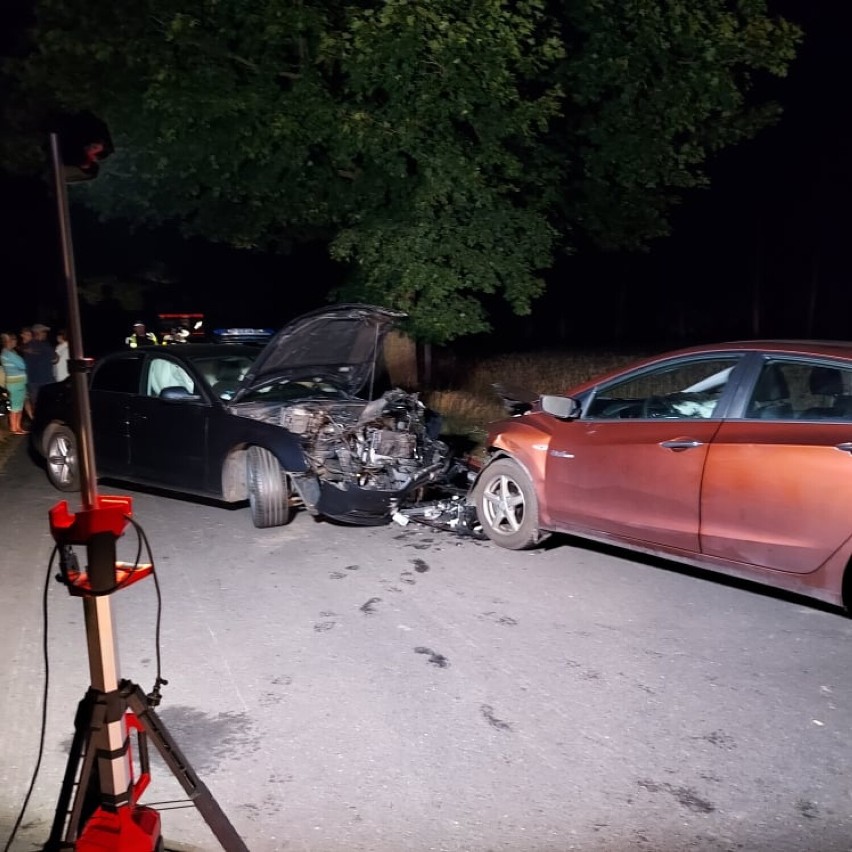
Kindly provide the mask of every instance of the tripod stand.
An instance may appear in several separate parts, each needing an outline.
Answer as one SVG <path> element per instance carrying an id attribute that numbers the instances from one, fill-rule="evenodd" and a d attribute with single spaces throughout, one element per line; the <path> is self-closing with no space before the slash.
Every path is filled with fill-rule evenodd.
<path id="1" fill-rule="evenodd" d="M 151 849 L 152 835 L 156 852 L 163 849 L 163 840 L 159 833 L 159 814 L 153 809 L 139 805 L 138 800 L 150 782 L 148 740 L 154 744 L 165 762 L 205 820 L 225 852 L 247 852 L 247 848 L 208 789 L 195 773 L 138 685 L 123 679 L 116 694 L 110 696 L 91 688 L 80 702 L 75 720 L 75 731 L 50 837 L 44 848 L 45 852 L 93 848 L 117 848 L 115 837 L 121 836 L 121 850 Z M 105 723 L 110 711 L 109 704 L 116 701 L 128 709 L 127 720 L 137 733 L 137 752 L 140 768 L 140 777 L 131 783 L 130 798 L 124 810 L 100 813 L 95 805 L 97 792 L 94 735 Z M 87 840 L 75 842 L 82 822 L 87 828 Z"/>
<path id="2" fill-rule="evenodd" d="M 117 661 L 109 597 L 114 593 L 148 576 L 154 571 L 151 564 L 132 565 L 115 561 L 115 543 L 131 513 L 131 498 L 123 496 L 96 496 L 94 508 L 72 514 L 64 500 L 50 510 L 51 531 L 60 549 L 61 579 L 72 595 L 84 598 L 92 686 L 79 704 L 75 718 L 75 731 L 46 852 L 69 850 L 120 850 L 124 852 L 159 852 L 162 848 L 159 812 L 138 803 L 150 780 L 148 742 L 153 743 L 226 852 L 247 852 L 247 848 L 206 786 L 202 783 L 153 708 L 159 702 L 158 685 L 149 697 L 134 682 L 118 680 Z M 71 545 L 86 544 L 89 562 L 86 571 L 81 571 Z M 129 730 L 135 731 L 140 773 L 135 779 Z"/>

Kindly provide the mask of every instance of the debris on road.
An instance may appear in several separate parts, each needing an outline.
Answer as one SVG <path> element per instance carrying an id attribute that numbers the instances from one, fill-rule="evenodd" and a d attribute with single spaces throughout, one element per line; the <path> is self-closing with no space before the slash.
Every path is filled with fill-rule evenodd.
<path id="1" fill-rule="evenodd" d="M 485 539 L 474 505 L 469 502 L 466 496 L 454 495 L 449 497 L 434 500 L 406 508 L 399 509 L 392 515 L 392 521 L 404 527 L 413 521 L 437 529 L 479 539 Z"/>

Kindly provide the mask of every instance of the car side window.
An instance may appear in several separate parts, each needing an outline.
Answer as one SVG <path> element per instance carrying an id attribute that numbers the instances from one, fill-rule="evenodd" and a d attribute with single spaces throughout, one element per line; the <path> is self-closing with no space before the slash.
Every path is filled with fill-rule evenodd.
<path id="1" fill-rule="evenodd" d="M 165 388 L 182 387 L 192 394 L 196 393 L 195 383 L 187 371 L 180 365 L 171 359 L 154 357 L 150 361 L 146 386 L 146 395 L 154 397 L 159 397 Z"/>
<path id="2" fill-rule="evenodd" d="M 712 417 L 733 370 L 739 360 L 739 356 L 681 360 L 635 374 L 618 382 L 600 387 L 592 398 L 585 414 L 586 419 L 704 419 Z"/>
<path id="3" fill-rule="evenodd" d="M 97 366 L 92 376 L 91 389 L 103 392 L 130 394 L 134 395 L 139 393 L 140 386 L 142 358 L 120 358 L 104 362 Z"/>
<path id="4" fill-rule="evenodd" d="M 845 366 L 803 360 L 779 359 L 765 361 L 753 389 L 744 414 L 747 419 L 835 421 L 852 422 L 852 369 Z"/>

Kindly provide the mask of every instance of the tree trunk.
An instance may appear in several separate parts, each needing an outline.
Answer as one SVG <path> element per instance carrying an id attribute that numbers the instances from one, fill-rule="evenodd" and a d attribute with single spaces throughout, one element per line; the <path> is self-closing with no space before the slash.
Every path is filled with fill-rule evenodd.
<path id="1" fill-rule="evenodd" d="M 409 389 L 414 389 L 418 387 L 417 347 L 412 339 L 396 331 L 391 331 L 385 339 L 383 356 L 390 383 L 394 386 Z"/>
<path id="2" fill-rule="evenodd" d="M 418 389 L 422 390 L 431 387 L 433 379 L 433 349 L 431 343 L 418 344 Z"/>

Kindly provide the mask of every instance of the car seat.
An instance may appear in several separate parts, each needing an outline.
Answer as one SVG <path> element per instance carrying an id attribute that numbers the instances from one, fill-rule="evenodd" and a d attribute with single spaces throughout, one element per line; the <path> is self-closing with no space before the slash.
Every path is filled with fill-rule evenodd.
<path id="1" fill-rule="evenodd" d="M 793 414 L 788 385 L 783 372 L 777 364 L 770 363 L 765 366 L 757 382 L 746 414 L 747 418 L 766 419 L 785 419 L 792 418 Z"/>
<path id="2" fill-rule="evenodd" d="M 799 417 L 805 419 L 847 420 L 852 419 L 852 397 L 844 396 L 843 377 L 841 371 L 836 368 L 820 366 L 816 366 L 811 369 L 809 377 L 809 390 L 812 395 L 830 398 L 832 404 L 823 406 L 815 406 L 802 411 Z"/>

